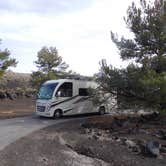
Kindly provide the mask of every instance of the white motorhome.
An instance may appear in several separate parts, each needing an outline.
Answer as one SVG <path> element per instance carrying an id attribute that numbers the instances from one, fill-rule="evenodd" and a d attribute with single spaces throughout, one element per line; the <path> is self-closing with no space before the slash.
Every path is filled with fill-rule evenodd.
<path id="1" fill-rule="evenodd" d="M 98 112 L 103 115 L 106 111 L 106 106 L 102 105 L 98 106 L 94 106 L 92 100 L 91 95 L 90 97 L 88 93 L 89 88 L 95 89 L 98 85 L 95 82 L 82 80 L 68 79 L 60 79 L 58 80 L 51 80 L 46 82 L 40 87 L 36 103 L 36 114 L 40 116 L 50 117 L 54 117 L 58 118 L 62 116 L 63 115 L 70 115 L 88 113 L 94 112 Z"/>

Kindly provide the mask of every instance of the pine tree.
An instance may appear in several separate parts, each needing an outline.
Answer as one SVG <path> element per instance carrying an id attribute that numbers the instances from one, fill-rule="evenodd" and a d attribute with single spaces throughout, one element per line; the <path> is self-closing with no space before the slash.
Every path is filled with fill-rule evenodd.
<path id="1" fill-rule="evenodd" d="M 65 74 L 67 73 L 65 72 L 68 67 L 68 66 L 64 61 L 63 63 L 62 57 L 58 55 L 58 51 L 57 51 L 56 47 L 43 47 L 38 53 L 37 57 L 38 57 L 37 61 L 35 61 L 36 67 L 37 65 L 38 70 L 37 72 L 33 72 L 32 74 L 32 78 L 31 83 L 32 81 L 32 86 L 37 87 L 38 87 L 44 82 L 47 80 L 60 78 L 63 77 L 64 73 Z"/>
<path id="2" fill-rule="evenodd" d="M 15 59 L 11 58 L 10 57 L 10 53 L 8 49 L 4 49 L 6 50 L 0 50 L 0 77 L 2 77 L 4 73 L 9 67 L 14 66 L 12 67 L 16 66 L 17 63 Z"/>
<path id="3" fill-rule="evenodd" d="M 127 26 L 133 35 L 133 38 L 127 39 L 124 37 L 119 38 L 117 34 L 111 32 L 111 37 L 113 42 L 115 43 L 119 50 L 121 58 L 124 60 L 132 60 L 132 63 L 128 65 L 126 69 L 116 69 L 107 65 L 106 63 L 102 63 L 100 75 L 98 79 L 101 85 L 105 85 L 104 89 L 108 89 L 109 92 L 117 92 L 119 98 L 120 103 L 124 103 L 130 105 L 153 107 L 160 109 L 166 109 L 166 2 L 163 0 L 155 0 L 154 3 L 148 3 L 144 0 L 140 0 L 140 5 L 141 6 L 137 7 L 134 2 L 129 7 L 127 11 L 127 17 L 124 18 Z"/>

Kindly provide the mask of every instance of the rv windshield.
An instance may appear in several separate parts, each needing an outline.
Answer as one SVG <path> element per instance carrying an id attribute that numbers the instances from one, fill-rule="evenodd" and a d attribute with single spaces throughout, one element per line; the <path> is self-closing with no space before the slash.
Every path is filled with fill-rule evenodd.
<path id="1" fill-rule="evenodd" d="M 44 99 L 48 100 L 52 98 L 53 94 L 53 93 L 55 89 L 58 84 L 59 83 L 49 83 L 51 84 L 46 84 L 42 85 L 39 91 L 38 95 L 38 99 Z"/>

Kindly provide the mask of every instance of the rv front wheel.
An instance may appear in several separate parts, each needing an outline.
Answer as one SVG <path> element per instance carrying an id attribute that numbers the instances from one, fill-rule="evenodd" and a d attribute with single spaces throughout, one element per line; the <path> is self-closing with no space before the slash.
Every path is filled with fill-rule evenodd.
<path id="1" fill-rule="evenodd" d="M 100 115 L 104 115 L 105 113 L 105 107 L 103 106 L 102 105 L 99 109 L 99 113 Z"/>
<path id="2" fill-rule="evenodd" d="M 57 119 L 61 117 L 62 117 L 62 111 L 60 110 L 56 110 L 54 114 L 54 118 Z"/>

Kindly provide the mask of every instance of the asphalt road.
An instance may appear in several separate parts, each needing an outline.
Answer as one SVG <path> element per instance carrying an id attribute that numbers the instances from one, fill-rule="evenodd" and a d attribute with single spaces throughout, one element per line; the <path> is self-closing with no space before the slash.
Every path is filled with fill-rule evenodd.
<path id="1" fill-rule="evenodd" d="M 61 119 L 57 120 L 44 118 L 40 118 L 35 116 L 29 116 L 27 117 L 14 118 L 12 119 L 0 120 L 0 150 L 4 149 L 6 146 L 22 137 L 23 137 L 33 132 L 48 126 L 51 125 L 61 123 L 65 121 L 69 121 L 69 119 Z"/>

